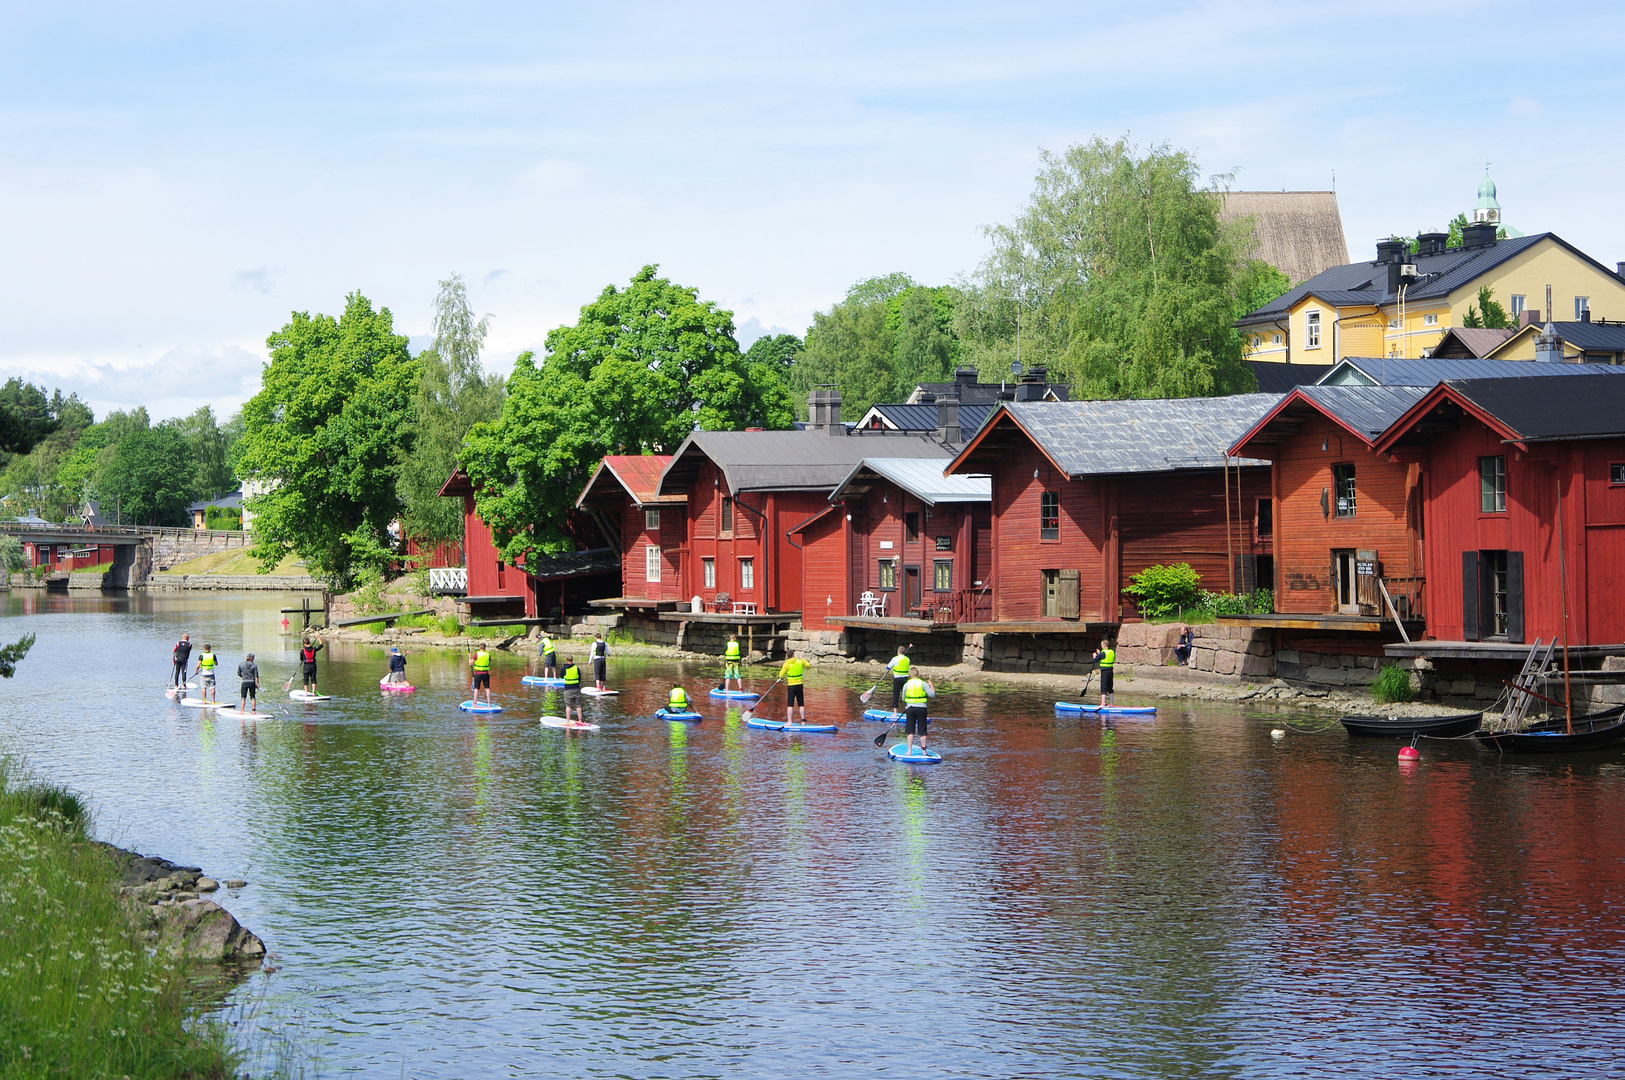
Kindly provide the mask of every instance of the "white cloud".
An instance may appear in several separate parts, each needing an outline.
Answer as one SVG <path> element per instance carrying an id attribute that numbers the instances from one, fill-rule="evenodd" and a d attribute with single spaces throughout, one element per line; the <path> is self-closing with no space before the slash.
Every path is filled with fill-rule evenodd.
<path id="1" fill-rule="evenodd" d="M 223 421 L 259 390 L 264 358 L 236 345 L 188 343 L 146 357 L 110 359 L 38 358 L 8 365 L 8 373 L 65 393 L 76 393 L 91 406 L 98 419 L 113 411 L 128 411 L 144 405 L 154 421 L 187 415 L 203 405 L 209 405 Z"/>

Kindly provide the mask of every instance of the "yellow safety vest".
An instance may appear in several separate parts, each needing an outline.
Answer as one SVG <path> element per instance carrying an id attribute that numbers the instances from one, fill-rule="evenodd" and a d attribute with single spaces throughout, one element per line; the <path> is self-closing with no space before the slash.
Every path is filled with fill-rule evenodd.
<path id="1" fill-rule="evenodd" d="M 203 652 L 200 657 L 200 666 L 203 671 L 208 672 L 213 672 L 216 666 L 216 659 L 212 652 Z"/>
<path id="2" fill-rule="evenodd" d="M 807 666 L 806 662 L 799 658 L 791 658 L 785 662 L 781 670 L 780 675 L 785 678 L 788 685 L 801 685 Z"/>
<path id="3" fill-rule="evenodd" d="M 1113 667 L 1115 662 L 1115 649 L 1107 647 L 1102 647 L 1102 656 L 1099 662 L 1099 666 L 1103 669 L 1109 669 Z"/>
<path id="4" fill-rule="evenodd" d="M 735 640 L 730 640 L 727 644 L 725 651 L 725 659 L 732 661 L 738 661 L 741 657 L 741 649 L 739 643 Z"/>
<path id="5" fill-rule="evenodd" d="M 907 706 L 924 706 L 929 701 L 925 683 L 922 679 L 916 677 L 910 679 L 905 685 L 903 692 L 903 700 Z"/>
<path id="6" fill-rule="evenodd" d="M 485 672 L 489 671 L 491 658 L 489 653 L 483 649 L 476 653 L 473 662 L 473 669 L 477 672 Z"/>
<path id="7" fill-rule="evenodd" d="M 581 674 L 579 666 L 575 664 L 571 664 L 563 670 L 563 680 L 566 686 L 579 686 L 581 679 Z"/>
<path id="8" fill-rule="evenodd" d="M 907 675 L 910 669 L 910 659 L 904 654 L 900 654 L 894 658 L 892 669 L 895 675 L 899 677 Z"/>
<path id="9" fill-rule="evenodd" d="M 540 645 L 539 650 L 543 656 L 555 652 L 553 643 L 549 637 L 543 635 Z"/>
<path id="10" fill-rule="evenodd" d="M 672 689 L 669 695 L 668 708 L 673 711 L 690 711 L 690 700 L 685 690 L 680 687 Z"/>

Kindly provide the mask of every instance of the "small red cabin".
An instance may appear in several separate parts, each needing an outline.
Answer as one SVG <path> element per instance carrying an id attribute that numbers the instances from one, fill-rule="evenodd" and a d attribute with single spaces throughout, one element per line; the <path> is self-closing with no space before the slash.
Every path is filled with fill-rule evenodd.
<path id="1" fill-rule="evenodd" d="M 662 472 L 671 460 L 670 455 L 610 455 L 601 461 L 576 502 L 577 509 L 592 519 L 604 537 L 621 553 L 621 601 L 677 601 L 685 598 L 679 576 L 679 558 L 686 541 L 685 495 L 656 495 Z"/>

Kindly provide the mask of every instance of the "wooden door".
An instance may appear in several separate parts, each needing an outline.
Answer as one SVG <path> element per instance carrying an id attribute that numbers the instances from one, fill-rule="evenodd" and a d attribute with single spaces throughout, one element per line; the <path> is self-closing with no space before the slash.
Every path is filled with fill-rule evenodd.
<path id="1" fill-rule="evenodd" d="M 919 565 L 905 566 L 905 606 L 909 612 L 919 609 L 921 602 L 921 573 Z"/>
<path id="2" fill-rule="evenodd" d="M 1060 617 L 1068 619 L 1078 619 L 1080 615 L 1080 575 L 1078 570 L 1060 570 L 1057 576 L 1057 613 Z"/>
<path id="3" fill-rule="evenodd" d="M 1336 609 L 1339 614 L 1359 614 L 1359 607 L 1357 591 L 1356 551 L 1346 549 L 1333 551 L 1333 572 Z"/>

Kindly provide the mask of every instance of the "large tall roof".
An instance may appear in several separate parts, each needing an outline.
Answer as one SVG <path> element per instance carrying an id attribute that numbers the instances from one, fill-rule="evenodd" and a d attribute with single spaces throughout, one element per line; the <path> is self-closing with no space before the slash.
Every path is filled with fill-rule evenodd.
<path id="1" fill-rule="evenodd" d="M 1220 219 L 1228 221 L 1249 218 L 1253 220 L 1256 243 L 1254 255 L 1285 273 L 1296 285 L 1330 268 L 1348 263 L 1349 255 L 1335 191 L 1256 191 L 1251 192 L 1228 192 L 1221 195 Z"/>
<path id="2" fill-rule="evenodd" d="M 949 468 L 953 473 L 982 472 L 1017 439 L 1029 440 L 1067 477 L 1176 471 L 1190 469 L 1219 468 L 1227 463 L 1227 449 L 1279 399 L 1274 394 L 1247 394 L 1224 397 L 1108 401 L 1004 403 Z"/>
<path id="3" fill-rule="evenodd" d="M 1438 411 L 1457 416 L 1463 411 L 1473 413 L 1511 440 L 1522 443 L 1625 437 L 1625 381 L 1598 374 L 1578 379 L 1559 380 L 1517 378 L 1449 380 L 1432 389 L 1385 433 L 1377 448 L 1381 453 L 1401 442 L 1427 441 L 1441 429 L 1420 423 Z"/>
<path id="4" fill-rule="evenodd" d="M 1426 394 L 1426 388 L 1414 386 L 1314 385 L 1297 387 L 1260 418 L 1229 447 L 1231 454 L 1249 453 L 1266 455 L 1270 453 L 1266 445 L 1297 433 L 1304 421 L 1316 413 L 1329 417 L 1369 447 L 1377 440 L 1388 427 Z"/>
<path id="5" fill-rule="evenodd" d="M 944 475 L 945 460 L 940 458 L 866 458 L 852 469 L 830 496 L 832 502 L 866 492 L 878 480 L 887 480 L 931 507 L 940 503 L 991 503 L 991 479 L 984 475 Z"/>
<path id="6" fill-rule="evenodd" d="M 686 500 L 681 494 L 661 496 L 657 492 L 662 471 L 671 461 L 671 455 L 608 455 L 601 461 L 578 497 L 576 504 L 579 509 L 589 501 L 620 498 L 618 492 L 623 493 L 638 507 L 657 506 L 664 503 L 681 503 Z"/>
<path id="7" fill-rule="evenodd" d="M 1480 358 L 1424 358 L 1418 359 L 1345 357 L 1320 380 L 1321 385 L 1398 385 L 1431 387 L 1442 381 L 1452 379 L 1504 378 L 1533 378 L 1553 376 L 1625 375 L 1625 366 L 1504 360 Z"/>
<path id="8" fill-rule="evenodd" d="M 894 457 L 951 459 L 952 451 L 933 437 L 899 432 L 858 430 L 834 435 L 819 427 L 796 431 L 694 431 L 677 450 L 661 477 L 660 494 L 683 493 L 703 458 L 713 461 L 721 471 L 731 493 L 754 491 L 832 490 L 865 458 Z"/>

